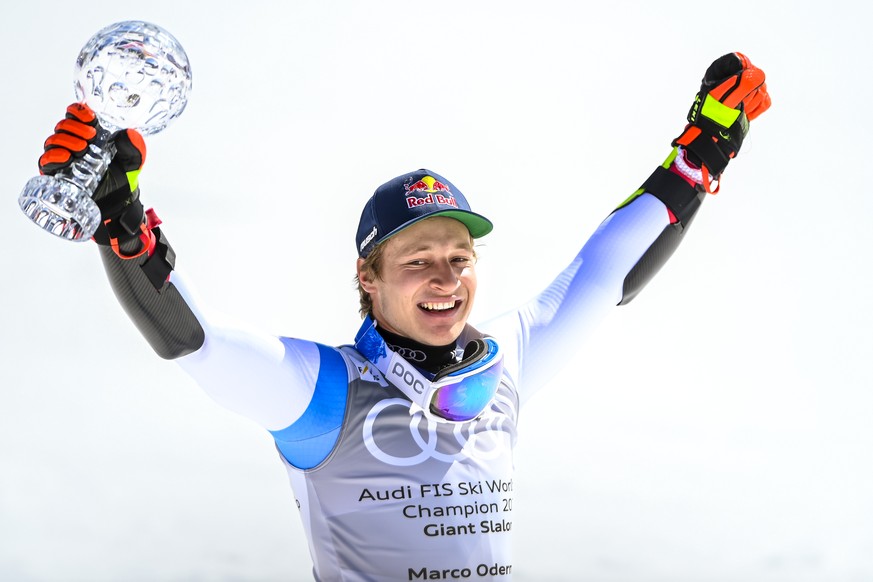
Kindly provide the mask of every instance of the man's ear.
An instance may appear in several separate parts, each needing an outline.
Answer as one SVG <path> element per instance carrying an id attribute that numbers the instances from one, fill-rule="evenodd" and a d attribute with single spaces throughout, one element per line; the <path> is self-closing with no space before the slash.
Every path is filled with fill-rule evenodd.
<path id="1" fill-rule="evenodd" d="M 368 293 L 373 293 L 375 286 L 373 281 L 374 277 L 372 271 L 363 267 L 365 260 L 361 258 L 358 258 L 356 267 L 357 269 L 358 280 L 363 290 Z"/>

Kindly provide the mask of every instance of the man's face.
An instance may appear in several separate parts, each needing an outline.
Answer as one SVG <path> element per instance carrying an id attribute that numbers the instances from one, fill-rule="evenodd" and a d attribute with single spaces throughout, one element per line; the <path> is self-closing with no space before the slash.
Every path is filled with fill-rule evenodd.
<path id="1" fill-rule="evenodd" d="M 385 248 L 381 259 L 380 278 L 361 270 L 362 259 L 358 260 L 358 275 L 363 289 L 370 294 L 373 304 L 373 316 L 380 327 L 427 345 L 445 345 L 455 341 L 463 329 L 472 308 L 477 282 L 474 266 L 475 260 L 470 234 L 462 223 L 451 218 L 437 216 L 424 220 L 402 231 L 385 242 Z"/>

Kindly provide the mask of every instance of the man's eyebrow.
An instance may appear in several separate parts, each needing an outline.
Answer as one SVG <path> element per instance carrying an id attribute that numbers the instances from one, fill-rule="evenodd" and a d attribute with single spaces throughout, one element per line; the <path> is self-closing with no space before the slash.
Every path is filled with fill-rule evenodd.
<path id="1" fill-rule="evenodd" d="M 432 243 L 412 243 L 406 246 L 398 248 L 397 252 L 402 255 L 427 251 L 432 249 L 435 245 Z M 473 246 L 471 242 L 465 241 L 452 246 L 450 250 L 460 250 L 469 251 L 473 250 Z"/>

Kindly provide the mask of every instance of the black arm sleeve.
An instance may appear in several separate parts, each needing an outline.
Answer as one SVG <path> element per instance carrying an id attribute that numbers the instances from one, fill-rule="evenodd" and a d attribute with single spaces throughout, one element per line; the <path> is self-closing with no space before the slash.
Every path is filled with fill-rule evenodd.
<path id="1" fill-rule="evenodd" d="M 676 221 L 667 226 L 661 234 L 647 250 L 624 279 L 622 298 L 618 305 L 624 305 L 634 299 L 670 258 L 678 247 L 701 205 L 706 192 L 691 185 L 678 175 L 660 165 L 638 192 L 648 192 L 663 202 L 676 218 Z"/>
<path id="2" fill-rule="evenodd" d="M 99 246 L 101 257 L 112 288 L 122 307 L 157 354 L 164 359 L 175 359 L 198 350 L 203 344 L 205 337 L 204 330 L 175 286 L 166 280 L 171 268 L 172 259 L 164 269 L 155 268 L 157 257 L 166 259 L 166 254 L 173 251 L 158 232 L 160 253 L 149 257 L 145 255 L 134 259 L 122 259 L 108 246 Z M 156 279 L 155 273 L 164 270 L 162 279 Z M 135 247 L 141 243 L 135 239 L 131 244 Z"/>

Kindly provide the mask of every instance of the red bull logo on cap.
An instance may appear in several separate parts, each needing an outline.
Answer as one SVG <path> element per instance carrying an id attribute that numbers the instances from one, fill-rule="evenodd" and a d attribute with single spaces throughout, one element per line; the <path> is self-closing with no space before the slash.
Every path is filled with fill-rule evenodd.
<path id="1" fill-rule="evenodd" d="M 404 185 L 406 192 L 406 201 L 409 209 L 427 204 L 434 204 L 450 206 L 457 208 L 458 204 L 448 186 L 437 180 L 431 176 L 428 175 L 414 183 Z"/>

